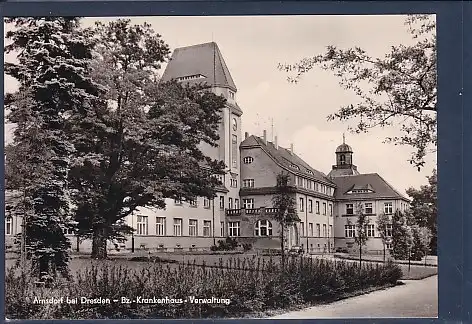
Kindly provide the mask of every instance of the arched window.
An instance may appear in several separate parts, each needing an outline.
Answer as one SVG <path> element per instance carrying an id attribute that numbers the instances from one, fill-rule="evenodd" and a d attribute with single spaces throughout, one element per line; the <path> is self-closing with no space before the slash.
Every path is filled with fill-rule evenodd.
<path id="1" fill-rule="evenodd" d="M 6 235 L 12 235 L 13 233 L 13 220 L 11 216 L 9 216 L 5 218 L 5 230 Z"/>
<path id="2" fill-rule="evenodd" d="M 258 220 L 255 227 L 255 236 L 272 236 L 272 225 L 270 221 L 266 220 Z"/>
<path id="3" fill-rule="evenodd" d="M 344 154 L 343 154 L 341 155 L 340 156 L 340 164 L 345 164 L 346 163 L 346 159 Z"/>

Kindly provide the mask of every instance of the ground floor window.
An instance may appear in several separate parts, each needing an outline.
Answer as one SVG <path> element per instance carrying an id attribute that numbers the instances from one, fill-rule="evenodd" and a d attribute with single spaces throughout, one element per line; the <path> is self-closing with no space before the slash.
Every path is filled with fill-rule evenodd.
<path id="1" fill-rule="evenodd" d="M 166 234 L 166 221 L 165 217 L 156 217 L 156 235 L 159 236 L 165 236 Z"/>
<path id="2" fill-rule="evenodd" d="M 137 235 L 148 235 L 148 217 L 146 216 L 139 216 L 138 214 L 137 219 Z"/>
<path id="3" fill-rule="evenodd" d="M 13 218 L 11 216 L 7 216 L 5 220 L 5 231 L 6 235 L 12 235 L 13 233 Z"/>
<path id="4" fill-rule="evenodd" d="M 392 224 L 387 224 L 386 227 L 386 237 L 392 237 L 392 234 L 393 228 Z"/>
<path id="5" fill-rule="evenodd" d="M 182 219 L 180 218 L 174 218 L 173 231 L 174 229 L 174 236 L 182 236 Z"/>
<path id="6" fill-rule="evenodd" d="M 220 222 L 220 236 L 223 237 L 225 236 L 224 231 L 225 233 L 224 228 L 225 230 L 224 222 Z"/>
<path id="7" fill-rule="evenodd" d="M 255 231 L 255 236 L 272 236 L 272 225 L 270 221 L 266 220 L 260 220 L 256 222 Z"/>
<path id="8" fill-rule="evenodd" d="M 198 221 L 194 219 L 190 219 L 189 222 L 189 236 L 197 236 L 198 234 Z"/>
<path id="9" fill-rule="evenodd" d="M 393 246 L 391 242 L 387 243 L 386 244 L 386 249 L 389 250 L 393 249 Z"/>
<path id="10" fill-rule="evenodd" d="M 232 237 L 240 236 L 240 222 L 229 222 L 228 225 L 229 236 Z"/>
<path id="11" fill-rule="evenodd" d="M 203 236 L 207 237 L 211 236 L 211 221 L 204 221 L 203 224 Z"/>
<path id="12" fill-rule="evenodd" d="M 355 225 L 345 225 L 345 237 L 349 237 L 350 238 L 355 237 Z"/>
<path id="13" fill-rule="evenodd" d="M 367 236 L 370 237 L 375 237 L 375 229 L 374 224 L 367 224 Z"/>

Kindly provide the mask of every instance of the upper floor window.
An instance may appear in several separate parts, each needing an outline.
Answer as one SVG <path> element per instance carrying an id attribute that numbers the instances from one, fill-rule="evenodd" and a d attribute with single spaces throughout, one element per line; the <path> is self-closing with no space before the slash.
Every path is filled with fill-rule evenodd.
<path id="1" fill-rule="evenodd" d="M 320 205 L 319 201 L 317 201 L 315 202 L 316 210 L 316 214 L 320 214 Z"/>
<path id="2" fill-rule="evenodd" d="M 189 201 L 189 205 L 192 207 L 197 207 L 197 200 L 195 199 L 190 199 Z"/>
<path id="3" fill-rule="evenodd" d="M 232 121 L 232 127 L 233 131 L 236 131 L 238 127 L 238 124 L 236 118 L 233 118 Z"/>
<path id="4" fill-rule="evenodd" d="M 253 209 L 254 207 L 254 199 L 252 198 L 248 198 L 250 199 L 243 199 L 243 208 L 248 209 Z"/>
<path id="5" fill-rule="evenodd" d="M 333 205 L 331 204 L 329 204 L 329 216 L 333 216 Z"/>
<path id="6" fill-rule="evenodd" d="M 206 197 L 205 196 L 203 202 L 204 208 L 210 208 L 210 200 Z"/>
<path id="7" fill-rule="evenodd" d="M 235 179 L 231 178 L 230 181 L 230 186 L 234 188 L 237 188 L 237 179 Z"/>
<path id="8" fill-rule="evenodd" d="M 323 215 L 326 215 L 327 213 L 327 205 L 324 201 L 323 203 Z"/>
<path id="9" fill-rule="evenodd" d="M 231 91 L 229 91 L 229 97 L 232 99 L 236 98 L 235 97 L 235 93 Z"/>
<path id="10" fill-rule="evenodd" d="M 392 224 L 387 224 L 386 227 L 386 237 L 392 237 L 393 228 Z"/>
<path id="11" fill-rule="evenodd" d="M 353 215 L 354 213 L 354 211 L 353 204 L 346 204 L 346 215 Z"/>
<path id="12" fill-rule="evenodd" d="M 392 214 L 393 212 L 393 203 L 391 202 L 385 202 L 384 205 L 384 213 L 388 215 L 388 214 Z"/>
<path id="13" fill-rule="evenodd" d="M 308 202 L 308 211 L 309 213 L 313 213 L 313 203 L 312 199 L 309 199 Z"/>
<path id="14" fill-rule="evenodd" d="M 272 225 L 270 221 L 266 220 L 258 220 L 255 226 L 255 236 L 272 236 Z"/>
<path id="15" fill-rule="evenodd" d="M 364 206 L 364 210 L 365 214 L 373 214 L 373 204 L 371 203 L 365 203 Z"/>
<path id="16" fill-rule="evenodd" d="M 297 165 L 293 164 L 290 164 L 290 168 L 291 167 L 298 170 L 300 169 Z"/>
<path id="17" fill-rule="evenodd" d="M 224 196 L 220 196 L 220 201 L 219 206 L 220 204 L 220 209 L 224 209 Z"/>
<path id="18" fill-rule="evenodd" d="M 253 188 L 255 186 L 255 182 L 254 179 L 244 179 L 243 182 L 243 187 L 248 188 Z"/>
<path id="19" fill-rule="evenodd" d="M 252 157 L 244 157 L 243 159 L 243 163 L 245 164 L 249 164 L 253 162 L 254 160 L 254 158 Z"/>
<path id="20" fill-rule="evenodd" d="M 355 225 L 345 225 L 345 237 L 349 237 L 350 238 L 355 237 Z"/>
<path id="21" fill-rule="evenodd" d="M 300 212 L 303 212 L 304 210 L 304 198 L 300 197 L 299 200 L 299 206 Z"/>

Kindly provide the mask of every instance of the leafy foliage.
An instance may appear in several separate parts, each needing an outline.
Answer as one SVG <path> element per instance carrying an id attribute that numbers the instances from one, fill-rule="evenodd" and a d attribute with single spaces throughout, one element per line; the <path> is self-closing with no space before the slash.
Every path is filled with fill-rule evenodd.
<path id="1" fill-rule="evenodd" d="M 437 174 L 436 170 L 433 170 L 433 174 L 426 178 L 428 178 L 429 185 L 422 186 L 418 189 L 410 188 L 406 191 L 412 200 L 410 210 L 414 224 L 427 229 L 431 236 L 431 240 L 429 248 L 431 254 L 436 255 L 437 251 Z"/>
<path id="2" fill-rule="evenodd" d="M 391 223 L 389 216 L 383 213 L 380 213 L 377 218 L 376 224 L 377 226 L 377 230 L 382 241 L 384 249 L 384 260 L 385 262 L 386 254 L 386 245 L 390 238 L 387 234 L 387 228 Z"/>
<path id="3" fill-rule="evenodd" d="M 105 262 L 82 269 L 74 277 L 73 281 L 64 284 L 60 288 L 44 289 L 35 288 L 27 277 L 22 277 L 11 270 L 6 276 L 6 317 L 17 319 L 92 319 L 157 318 L 161 319 L 204 318 L 232 318 L 257 314 L 276 309 L 286 309 L 303 304 L 329 301 L 338 299 L 372 287 L 381 287 L 395 285 L 402 275 L 401 268 L 393 263 L 360 266 L 351 262 L 295 257 L 289 260 L 286 272 L 281 272 L 279 264 L 271 259 L 267 260 L 255 258 L 233 259 L 213 265 L 199 265 L 190 263 L 172 264 L 160 262 L 148 263 L 140 270 L 113 265 Z M 127 304 L 123 303 L 99 304 L 73 304 L 61 303 L 45 306 L 32 303 L 33 298 L 48 298 L 62 296 L 87 296 L 91 298 L 100 298 L 120 299 L 123 295 L 135 300 L 137 296 L 176 299 L 191 296 L 199 298 L 230 298 L 230 305 L 214 303 L 207 304 L 179 303 Z"/>
<path id="4" fill-rule="evenodd" d="M 14 135 L 14 143 L 11 148 L 11 157 L 7 158 L 9 186 L 22 191 L 25 198 L 18 204 L 11 206 L 12 210 L 23 209 L 23 215 L 27 217 L 25 229 L 28 257 L 33 260 L 34 275 L 48 281 L 53 280 L 57 270 L 67 276 L 68 249 L 71 245 L 64 235 L 63 230 L 70 226 L 71 214 L 67 180 L 70 163 L 70 156 L 74 149 L 66 135 L 70 117 L 86 109 L 97 96 L 100 88 L 91 80 L 88 71 L 92 44 L 85 33 L 78 28 L 78 18 L 37 17 L 28 18 L 6 18 L 5 23 L 14 24 L 14 29 L 6 33 L 6 37 L 11 43 L 5 47 L 5 53 L 17 52 L 18 63 L 5 63 L 5 72 L 20 83 L 19 89 L 15 93 L 6 95 L 5 104 L 9 121 L 16 124 Z M 31 208 L 27 208 L 23 203 L 28 203 Z M 32 212 L 26 213 L 26 208 Z"/>
<path id="5" fill-rule="evenodd" d="M 132 230 L 123 220 L 141 207 L 165 208 L 165 198 L 192 200 L 199 196 L 214 198 L 214 189 L 220 182 L 212 175 L 223 173 L 224 163 L 205 156 L 200 147 L 201 142 L 215 146 L 218 139 L 219 113 L 226 103 L 225 99 L 201 88 L 183 86 L 176 82 L 159 84 L 155 76 L 156 71 L 168 56 L 169 48 L 148 24 L 132 26 L 129 20 L 119 20 L 106 24 L 98 24 L 93 31 L 97 40 L 93 78 L 107 89 L 93 108 L 75 121 L 76 127 L 72 130 L 76 149 L 75 161 L 70 173 L 71 182 L 77 207 L 76 218 L 79 224 L 79 236 L 93 238 L 92 258 L 106 258 L 107 239 L 121 240 Z"/>
<path id="6" fill-rule="evenodd" d="M 362 254 L 363 248 L 366 244 L 369 238 L 367 231 L 367 226 L 370 222 L 370 219 L 364 211 L 363 208 L 362 203 L 356 203 L 356 216 L 357 216 L 355 224 L 356 230 L 355 238 L 355 242 L 359 248 L 359 259 L 360 265 L 362 262 Z"/>
<path id="7" fill-rule="evenodd" d="M 392 256 L 396 259 L 403 260 L 407 260 L 409 256 L 409 243 L 408 245 L 409 236 L 411 233 L 408 228 L 407 218 L 401 211 L 397 210 L 392 217 Z"/>
<path id="8" fill-rule="evenodd" d="M 402 136 L 386 138 L 386 142 L 410 146 L 414 149 L 409 162 L 420 169 L 425 163 L 424 159 L 427 154 L 436 150 L 437 142 L 437 122 L 436 118 L 437 86 L 437 68 L 435 22 L 431 16 L 425 15 L 414 15 L 408 17 L 405 23 L 416 42 L 410 46 L 403 45 L 393 46 L 390 52 L 383 58 L 374 58 L 361 48 L 340 49 L 329 45 L 325 53 L 306 58 L 295 64 L 279 64 L 279 69 L 288 72 L 295 72 L 295 77 L 289 77 L 289 82 L 298 82 L 303 75 L 316 67 L 333 72 L 339 79 L 340 86 L 346 90 L 353 91 L 359 99 L 358 103 L 342 107 L 335 113 L 328 116 L 328 120 L 356 120 L 356 126 L 349 129 L 356 133 L 366 132 L 375 127 L 396 126 L 401 124 Z"/>

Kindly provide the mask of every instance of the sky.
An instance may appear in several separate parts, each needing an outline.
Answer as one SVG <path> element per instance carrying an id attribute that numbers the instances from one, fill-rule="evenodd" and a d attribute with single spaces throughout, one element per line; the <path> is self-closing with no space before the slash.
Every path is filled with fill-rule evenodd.
<path id="1" fill-rule="evenodd" d="M 327 174 L 335 162 L 335 149 L 342 141 L 343 132 L 354 152 L 353 161 L 361 173 L 378 173 L 403 194 L 408 187 L 418 187 L 427 183 L 427 178 L 436 166 L 436 154 L 429 154 L 426 165 L 419 173 L 408 161 L 413 148 L 383 143 L 384 138 L 401 134 L 399 125 L 383 129 L 374 129 L 366 134 L 356 135 L 347 131 L 349 126 L 355 126 L 355 121 L 327 121 L 327 116 L 335 112 L 342 106 L 356 101 L 356 95 L 339 87 L 337 78 L 327 71 L 315 69 L 304 75 L 298 84 L 292 84 L 287 81 L 287 74 L 277 69 L 278 63 L 294 63 L 303 58 L 323 53 L 328 45 L 334 45 L 340 48 L 361 47 L 374 57 L 383 57 L 393 46 L 401 44 L 408 45 L 414 42 L 404 26 L 405 16 L 261 16 L 243 17 L 140 17 L 130 18 L 133 23 L 149 22 L 155 31 L 162 35 L 164 41 L 173 49 L 180 47 L 213 41 L 217 43 L 237 88 L 236 100 L 243 111 L 241 132 L 261 136 L 265 128 L 270 139 L 277 134 L 279 146 L 288 147 L 293 143 L 295 153 L 316 169 Z M 5 75 L 5 92 L 14 91 L 17 86 L 16 81 Z M 84 18 L 83 26 L 90 26 L 97 20 L 105 22 L 115 18 Z M 12 125 L 6 125 L 6 142 L 10 141 Z M 15 61 L 14 55 L 5 55 L 5 62 Z"/>

